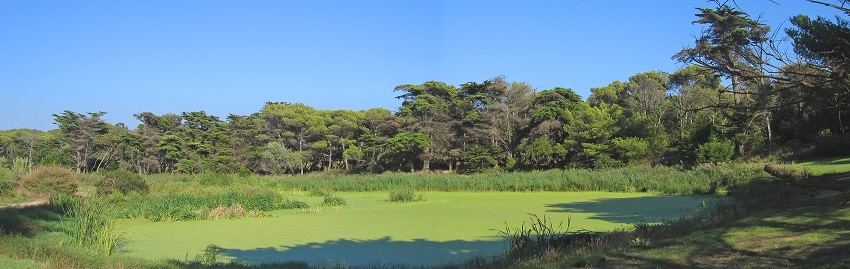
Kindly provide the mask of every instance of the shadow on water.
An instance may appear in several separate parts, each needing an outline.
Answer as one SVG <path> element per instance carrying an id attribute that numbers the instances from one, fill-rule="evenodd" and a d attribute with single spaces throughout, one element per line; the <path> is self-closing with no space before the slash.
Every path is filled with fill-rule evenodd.
<path id="1" fill-rule="evenodd" d="M 583 202 L 579 202 L 547 204 L 548 212 L 569 213 L 589 213 L 594 214 L 587 219 L 596 219 L 621 224 L 627 224 L 644 221 L 647 222 L 655 222 L 677 218 L 680 216 L 694 213 L 708 202 L 717 198 L 710 196 L 646 196 L 644 197 L 620 198 L 605 198 L 595 199 Z"/>
<path id="2" fill-rule="evenodd" d="M 502 239 L 494 236 L 492 240 L 470 241 L 459 240 L 442 242 L 438 242 L 421 239 L 416 239 L 412 241 L 393 241 L 390 236 L 377 239 L 369 240 L 342 239 L 323 242 L 250 249 L 229 249 L 225 247 L 223 254 L 234 259 L 254 264 L 293 261 L 302 261 L 312 264 L 328 265 L 343 264 L 353 265 L 372 264 L 378 264 L 435 265 L 450 263 L 460 263 L 474 257 L 487 257 L 501 254 L 504 247 Z"/>

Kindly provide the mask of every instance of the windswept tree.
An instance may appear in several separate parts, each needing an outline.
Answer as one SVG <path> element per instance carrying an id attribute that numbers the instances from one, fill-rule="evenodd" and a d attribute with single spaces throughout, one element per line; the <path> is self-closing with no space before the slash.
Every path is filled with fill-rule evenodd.
<path id="1" fill-rule="evenodd" d="M 68 152 L 74 161 L 77 173 L 87 172 L 91 169 L 90 162 L 94 157 L 94 155 L 97 150 L 95 143 L 95 139 L 100 135 L 108 132 L 108 125 L 100 117 L 107 112 L 99 112 L 83 114 L 75 112 L 66 109 L 62 114 L 53 114 L 54 120 L 58 126 L 60 131 L 65 135 L 68 148 Z"/>
<path id="2" fill-rule="evenodd" d="M 407 133 L 420 133 L 427 138 L 428 143 L 423 143 L 428 146 L 422 150 L 423 171 L 430 171 L 432 163 L 436 161 L 441 161 L 448 164 L 452 161 L 452 146 L 457 137 L 453 136 L 454 130 L 459 124 L 457 118 L 453 118 L 451 112 L 454 108 L 454 103 L 458 97 L 456 87 L 441 82 L 430 81 L 419 85 L 413 85 L 407 84 L 398 86 L 394 89 L 404 93 L 396 98 L 403 100 L 402 105 L 399 109 L 398 116 L 409 120 L 405 122 Z"/>
<path id="3" fill-rule="evenodd" d="M 768 153 L 772 152 L 773 135 L 770 109 L 772 105 L 770 97 L 776 93 L 773 84 L 778 62 L 781 63 L 784 59 L 779 50 L 770 41 L 770 27 L 750 18 L 747 13 L 717 1 L 717 8 L 699 8 L 698 19 L 693 22 L 707 26 L 697 38 L 693 47 L 684 49 L 672 57 L 682 62 L 704 66 L 731 80 L 731 92 L 734 102 L 733 107 L 735 115 L 730 118 L 738 127 L 736 140 L 738 154 L 745 155 L 751 139 L 758 141 L 763 140 L 756 134 L 763 133 L 753 123 L 762 118 Z"/>
<path id="4" fill-rule="evenodd" d="M 144 150 L 142 159 L 139 162 L 139 173 L 156 173 L 170 171 L 182 157 L 182 146 L 174 143 L 175 142 L 181 140 L 177 135 L 181 132 L 180 125 L 182 121 L 182 117 L 175 114 L 164 114 L 160 116 L 154 114 L 150 112 L 134 113 L 135 118 L 141 122 L 135 130 L 141 137 Z M 170 136 L 169 141 L 163 142 L 164 138 Z M 161 149 L 167 149 L 165 152 Z"/>

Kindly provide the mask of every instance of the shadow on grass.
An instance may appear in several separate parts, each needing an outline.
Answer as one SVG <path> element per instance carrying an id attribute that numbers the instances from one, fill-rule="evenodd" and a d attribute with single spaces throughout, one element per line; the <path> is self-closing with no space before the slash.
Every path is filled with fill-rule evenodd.
<path id="1" fill-rule="evenodd" d="M 644 197 L 620 198 L 608 198 L 596 199 L 584 202 L 548 204 L 549 212 L 580 213 L 590 213 L 595 214 L 588 219 L 595 219 L 622 224 L 628 224 L 640 222 L 657 222 L 677 218 L 682 215 L 688 215 L 695 212 L 705 204 L 716 198 L 712 196 L 646 196 Z M 671 212 L 677 212 L 678 214 L 671 214 Z"/>
<path id="2" fill-rule="evenodd" d="M 319 266 L 354 265 L 392 265 L 401 264 L 409 266 L 417 266 L 424 265 L 431 266 L 452 263 L 458 264 L 475 257 L 489 257 L 502 254 L 504 246 L 502 239 L 494 236 L 493 240 L 469 241 L 460 240 L 441 242 L 418 239 L 411 241 L 394 241 L 389 236 L 377 239 L 367 240 L 342 239 L 318 243 L 312 243 L 296 245 L 282 245 L 278 248 L 269 247 L 243 250 L 224 248 L 223 254 L 234 259 L 254 264 L 293 261 L 300 261 Z"/>
<path id="3" fill-rule="evenodd" d="M 651 247 L 627 247 L 619 251 L 608 252 L 610 258 L 607 262 L 606 267 L 617 268 L 623 267 L 660 268 L 846 268 L 850 261 L 850 204 L 838 204 L 827 206 L 758 209 L 755 207 L 741 212 L 740 217 L 732 217 L 725 223 L 690 230 L 686 236 L 668 238 L 652 242 Z M 792 204 L 799 199 L 812 199 L 809 195 L 794 194 L 798 189 L 773 180 L 753 180 L 739 187 L 737 196 L 751 198 L 746 204 L 768 203 L 773 205 Z M 847 173 L 841 173 L 830 176 L 840 176 Z M 683 229 L 688 229 L 693 227 L 679 227 Z"/>
<path id="4" fill-rule="evenodd" d="M 39 205 L 20 208 L 14 207 L 8 207 L 0 208 L 0 234 L 5 235 L 20 235 L 30 237 L 44 229 L 43 225 L 47 223 L 58 223 L 61 219 L 64 213 L 62 208 L 54 205 Z"/>

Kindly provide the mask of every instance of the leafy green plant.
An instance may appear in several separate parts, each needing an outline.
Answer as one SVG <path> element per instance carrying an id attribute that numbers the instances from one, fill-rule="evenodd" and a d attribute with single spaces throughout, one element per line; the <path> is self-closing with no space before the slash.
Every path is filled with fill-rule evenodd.
<path id="1" fill-rule="evenodd" d="M 75 193 L 79 185 L 76 175 L 74 172 L 64 167 L 58 166 L 47 166 L 36 169 L 21 179 L 22 184 L 26 190 L 37 194 L 41 194 L 53 196 L 64 194 L 70 194 Z"/>

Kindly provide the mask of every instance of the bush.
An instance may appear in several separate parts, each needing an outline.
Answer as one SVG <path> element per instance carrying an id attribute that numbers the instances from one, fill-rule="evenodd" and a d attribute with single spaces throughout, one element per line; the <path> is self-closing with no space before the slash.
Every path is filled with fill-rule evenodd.
<path id="1" fill-rule="evenodd" d="M 347 204 L 347 202 L 344 198 L 332 196 L 333 195 L 326 195 L 323 200 L 322 205 L 327 206 L 342 206 Z"/>
<path id="2" fill-rule="evenodd" d="M 283 209 L 298 209 L 309 208 L 310 206 L 306 203 L 302 201 L 294 200 L 284 200 L 281 205 L 280 207 Z"/>
<path id="3" fill-rule="evenodd" d="M 401 188 L 389 192 L 388 202 L 400 202 L 400 203 L 420 201 L 425 200 L 421 195 L 417 195 L 412 188 Z"/>
<path id="4" fill-rule="evenodd" d="M 0 168 L 0 196 L 11 196 L 15 193 L 17 176 L 19 176 L 13 171 L 8 169 Z"/>
<path id="5" fill-rule="evenodd" d="M 22 184 L 25 189 L 36 194 L 41 194 L 53 196 L 64 194 L 73 194 L 77 189 L 79 185 L 76 175 L 74 172 L 64 167 L 58 166 L 45 166 L 35 170 L 21 179 Z"/>
<path id="6" fill-rule="evenodd" d="M 699 146 L 696 152 L 696 163 L 719 163 L 729 161 L 734 153 L 734 145 L 731 141 L 725 140 L 719 140 L 712 136 L 709 141 Z"/>
<path id="7" fill-rule="evenodd" d="M 104 178 L 99 182 L 97 184 L 97 193 L 105 195 L 109 195 L 116 191 L 118 191 L 125 195 L 126 195 L 134 191 L 140 194 L 148 194 L 150 188 L 149 186 L 140 175 L 126 170 L 115 170 L 103 174 Z"/>

